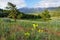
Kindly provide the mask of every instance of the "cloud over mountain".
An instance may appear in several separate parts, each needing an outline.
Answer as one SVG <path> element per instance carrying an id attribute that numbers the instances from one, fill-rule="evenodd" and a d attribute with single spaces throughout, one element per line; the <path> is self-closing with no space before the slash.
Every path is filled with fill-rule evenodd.
<path id="1" fill-rule="evenodd" d="M 26 6 L 25 1 L 26 0 L 0 0 L 0 8 L 5 8 L 6 7 L 8 2 L 10 2 L 14 4 L 16 4 L 17 8 L 25 7 Z"/>
<path id="2" fill-rule="evenodd" d="M 41 1 L 35 4 L 34 6 L 35 8 L 39 7 L 43 7 L 41 8 L 46 7 L 44 8 L 51 7 L 56 7 L 60 6 L 60 0 L 41 0 Z"/>
<path id="3" fill-rule="evenodd" d="M 35 8 L 39 8 L 38 7 L 44 8 L 45 6 L 45 8 L 50 7 L 56 7 L 60 6 L 60 0 L 0 0 L 0 8 L 5 8 L 6 7 L 8 2 L 10 2 L 16 5 L 18 9 L 19 8 L 26 7 L 30 8 L 28 7 L 33 8 L 31 7 Z"/>

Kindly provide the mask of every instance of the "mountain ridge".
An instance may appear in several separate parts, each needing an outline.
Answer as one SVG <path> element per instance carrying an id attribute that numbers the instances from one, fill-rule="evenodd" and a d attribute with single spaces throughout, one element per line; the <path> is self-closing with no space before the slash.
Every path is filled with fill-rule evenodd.
<path id="1" fill-rule="evenodd" d="M 30 8 L 24 7 L 26 8 L 20 8 L 19 11 L 26 13 L 31 13 L 40 12 L 46 9 L 48 9 L 50 11 L 56 10 L 60 10 L 60 7 L 55 7 L 43 8 Z"/>

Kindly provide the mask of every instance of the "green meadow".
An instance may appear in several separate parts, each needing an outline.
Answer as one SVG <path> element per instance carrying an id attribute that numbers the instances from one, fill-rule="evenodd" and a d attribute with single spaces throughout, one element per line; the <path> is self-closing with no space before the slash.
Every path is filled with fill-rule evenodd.
<path id="1" fill-rule="evenodd" d="M 40 19 L 40 21 L 37 20 L 19 20 L 17 19 L 17 21 L 15 22 L 14 19 L 9 19 L 9 18 L 0 18 L 0 37 L 1 37 L 1 40 L 60 40 L 60 33 L 59 32 L 60 32 L 60 19 L 59 18 L 55 18 L 55 17 L 51 18 L 52 20 L 49 20 L 49 21 L 44 21 Z M 34 30 L 31 29 L 33 28 L 33 24 L 38 24 L 38 28 L 35 29 Z M 43 29 L 44 30 L 44 32 L 41 32 L 39 33 L 37 32 L 38 28 L 40 29 Z M 24 35 L 27 32 L 28 32 L 27 35 Z M 29 33 L 30 35 L 28 35 Z M 46 30 L 46 31 L 45 30 Z M 39 36 L 40 35 L 40 36 Z"/>
<path id="2" fill-rule="evenodd" d="M 60 40 L 60 9 L 59 11 L 60 7 L 56 7 L 52 8 L 54 7 L 50 8 L 45 8 L 47 9 L 43 8 L 45 9 L 40 11 L 40 7 L 38 11 L 36 11 L 37 9 L 34 9 L 33 12 L 31 8 L 31 10 L 27 10 L 26 8 L 26 10 L 22 9 L 24 10 L 22 11 L 27 11 L 25 10 L 29 11 L 28 12 L 28 13 L 25 12 L 20 12 L 20 9 L 17 9 L 16 5 L 9 2 L 8 3 L 6 9 L 0 9 L 0 40 Z M 35 11 L 34 11 L 34 10 L 35 10 Z"/>

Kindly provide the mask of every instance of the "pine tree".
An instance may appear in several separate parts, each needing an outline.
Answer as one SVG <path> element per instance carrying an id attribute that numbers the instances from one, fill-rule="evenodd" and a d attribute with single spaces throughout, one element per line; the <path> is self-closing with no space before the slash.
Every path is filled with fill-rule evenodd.
<path id="1" fill-rule="evenodd" d="M 46 20 L 46 19 L 50 19 L 51 16 L 50 15 L 48 10 L 47 9 L 43 11 L 45 12 L 42 13 L 42 18 Z"/>
<path id="2" fill-rule="evenodd" d="M 10 19 L 10 17 L 14 19 L 16 22 L 17 13 L 18 15 L 16 5 L 12 4 L 13 3 L 8 2 L 8 7 L 6 7 L 9 11 L 10 9 L 10 12 L 8 16 Z"/>

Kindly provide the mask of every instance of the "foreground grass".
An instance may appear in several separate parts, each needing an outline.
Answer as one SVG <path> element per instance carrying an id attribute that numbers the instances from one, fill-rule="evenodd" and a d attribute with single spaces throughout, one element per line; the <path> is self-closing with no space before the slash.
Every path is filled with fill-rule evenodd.
<path id="1" fill-rule="evenodd" d="M 47 21 L 38 21 L 24 20 L 17 20 L 17 22 L 14 22 L 14 20 L 12 18 L 11 21 L 6 21 L 7 19 L 2 18 L 4 19 L 0 18 L 0 40 L 60 40 L 60 35 L 59 37 L 60 33 L 59 35 L 60 29 L 60 19 L 58 19 Z M 38 24 L 38 28 L 32 31 L 33 26 L 31 25 L 33 24 Z M 40 32 L 40 34 L 37 30 L 39 29 L 43 29 L 44 32 Z M 28 37 L 24 34 L 27 33 Z"/>

